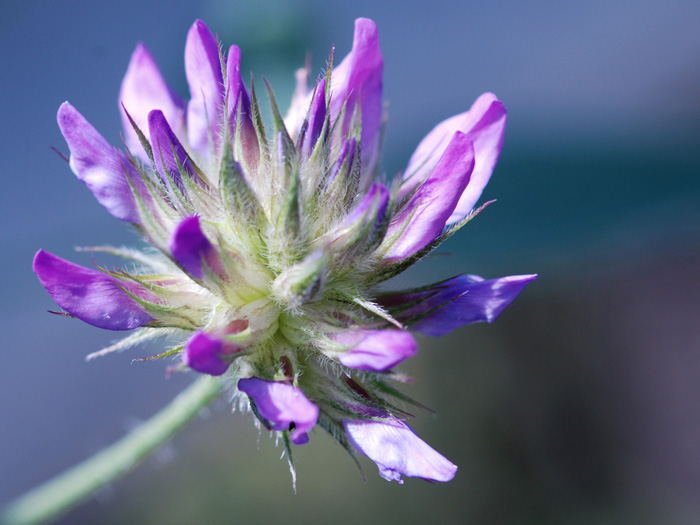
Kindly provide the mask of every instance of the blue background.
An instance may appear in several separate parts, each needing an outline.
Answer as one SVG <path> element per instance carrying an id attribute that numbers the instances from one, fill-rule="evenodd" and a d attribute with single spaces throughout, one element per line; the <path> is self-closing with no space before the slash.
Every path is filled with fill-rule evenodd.
<path id="1" fill-rule="evenodd" d="M 158 410 L 192 380 L 187 374 L 164 379 L 164 362 L 132 363 L 130 359 L 156 353 L 157 347 L 135 349 L 85 364 L 83 356 L 112 342 L 115 335 L 45 311 L 57 308 L 31 271 L 31 258 L 40 247 L 89 266 L 90 256 L 71 251 L 73 246 L 134 244 L 138 237 L 104 211 L 50 146 L 67 151 L 54 117 L 60 103 L 69 99 L 112 144 L 120 144 L 117 98 L 120 82 L 137 41 L 145 40 L 169 82 L 186 98 L 183 54 L 186 32 L 195 18 L 202 18 L 226 45 L 237 43 L 243 51 L 243 71 L 269 78 L 282 105 L 291 95 L 294 71 L 311 52 L 315 70 L 320 72 L 333 43 L 340 58 L 350 50 L 354 18 L 365 15 L 377 21 L 385 64 L 385 98 L 391 105 L 383 167 L 389 175 L 403 169 L 415 145 L 438 121 L 465 110 L 483 91 L 494 91 L 510 110 L 503 155 L 483 198 L 499 200 L 446 244 L 440 253 L 401 278 L 400 284 L 425 283 L 466 271 L 490 277 L 536 272 L 541 275 L 494 325 L 469 326 L 443 339 L 421 339 L 421 353 L 401 368 L 416 379 L 406 391 L 435 409 L 438 417 L 420 413 L 414 425 L 420 436 L 461 467 L 453 483 L 432 485 L 413 479 L 400 486 L 381 480 L 372 462 L 364 461 L 365 485 L 349 457 L 319 430 L 298 451 L 298 495 L 293 494 L 288 469 L 272 439 L 252 427 L 252 415 L 233 414 L 224 399 L 154 458 L 65 518 L 65 522 L 228 522 L 247 519 L 345 523 L 439 521 L 446 523 L 547 522 L 696 522 L 700 515 L 700 182 L 700 3 L 688 1 L 584 2 L 320 2 L 191 1 L 183 3 L 126 0 L 118 3 L 75 1 L 2 3 L 0 42 L 0 140 L 3 188 L 0 192 L 2 287 L 0 372 L 0 504 L 106 446 Z"/>

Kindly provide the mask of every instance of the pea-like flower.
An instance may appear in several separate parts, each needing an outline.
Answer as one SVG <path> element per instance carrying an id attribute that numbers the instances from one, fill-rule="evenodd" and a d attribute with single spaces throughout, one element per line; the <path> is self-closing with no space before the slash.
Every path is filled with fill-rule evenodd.
<path id="1" fill-rule="evenodd" d="M 327 71 L 310 88 L 308 68 L 299 71 L 290 110 L 283 117 L 270 87 L 266 84 L 273 119 L 266 126 L 261 118 L 258 92 L 241 81 L 239 48 L 233 45 L 226 54 L 205 24 L 197 20 L 188 32 L 184 63 L 192 99 L 185 103 L 165 82 L 146 46 L 140 44 L 134 52 L 119 94 L 125 148 L 113 148 L 72 105 L 66 102 L 59 108 L 58 123 L 70 150 L 70 166 L 110 214 L 134 226 L 153 248 L 145 251 L 97 247 L 130 260 L 129 270 L 87 269 L 40 250 L 33 265 L 41 283 L 66 313 L 102 329 L 138 331 L 108 350 L 118 349 L 167 333 L 175 344 L 160 356 L 179 356 L 178 369 L 227 378 L 264 427 L 281 434 L 287 447 L 307 443 L 309 431 L 320 425 L 352 454 L 358 451 L 374 461 L 385 479 L 401 481 L 402 475 L 437 481 L 450 481 L 458 468 L 418 438 L 405 422 L 409 415 L 397 406 L 408 399 L 390 384 L 401 376 L 392 369 L 418 351 L 412 331 L 437 337 L 469 323 L 494 320 L 536 275 L 512 276 L 489 280 L 466 274 L 415 290 L 380 292 L 378 286 L 420 260 L 477 214 L 475 207 L 500 155 L 506 120 L 506 107 L 492 94 L 483 94 L 468 111 L 438 124 L 417 147 L 402 175 L 390 181 L 381 176 L 380 163 L 384 119 L 382 97 L 383 62 L 375 24 L 366 18 L 356 20 L 352 51 L 335 67 L 332 52 Z"/>

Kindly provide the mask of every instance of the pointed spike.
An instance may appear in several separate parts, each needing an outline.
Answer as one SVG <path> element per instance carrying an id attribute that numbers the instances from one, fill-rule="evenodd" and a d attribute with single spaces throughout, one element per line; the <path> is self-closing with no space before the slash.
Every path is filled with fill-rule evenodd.
<path id="1" fill-rule="evenodd" d="M 366 310 L 387 321 L 395 326 L 400 329 L 404 329 L 404 326 L 399 321 L 395 319 L 385 310 L 377 304 L 359 297 L 355 297 L 352 302 L 354 302 Z"/>
<path id="2" fill-rule="evenodd" d="M 282 117 L 272 89 L 267 79 L 262 78 L 267 90 L 274 121 L 275 125 L 275 133 L 277 134 L 281 133 L 284 139 L 285 149 L 293 146 L 293 142 L 284 124 L 283 116 Z"/>
<path id="3" fill-rule="evenodd" d="M 151 163 L 155 173 L 157 171 L 155 164 L 155 160 L 152 148 L 150 143 L 136 123 L 128 112 L 122 102 L 122 108 L 128 119 L 133 129 L 137 135 L 141 144 L 145 151 Z"/>
<path id="4" fill-rule="evenodd" d="M 256 92 L 253 75 L 251 73 L 251 109 L 253 122 L 258 140 L 265 158 L 269 150 L 265 129 L 263 124 Z"/>
<path id="5" fill-rule="evenodd" d="M 219 176 L 219 189 L 229 218 L 236 222 L 243 219 L 248 227 L 243 229 L 249 233 L 256 232 L 266 222 L 263 209 L 257 198 L 247 183 L 239 163 L 234 160 L 233 154 L 229 141 L 225 141 Z"/>

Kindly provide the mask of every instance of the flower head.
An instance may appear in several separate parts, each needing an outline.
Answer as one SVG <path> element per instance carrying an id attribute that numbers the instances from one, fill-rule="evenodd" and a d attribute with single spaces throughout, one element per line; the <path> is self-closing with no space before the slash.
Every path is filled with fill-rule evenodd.
<path id="1" fill-rule="evenodd" d="M 125 149 L 114 148 L 67 102 L 60 107 L 57 121 L 70 149 L 70 166 L 110 214 L 133 225 L 154 249 L 145 252 L 99 248 L 129 258 L 133 270 L 85 269 L 44 251 L 37 252 L 33 266 L 43 286 L 67 313 L 97 327 L 113 330 L 140 330 L 128 342 L 168 333 L 176 344 L 162 355 L 180 355 L 180 369 L 233 379 L 238 394 L 264 426 L 298 445 L 308 442 L 308 433 L 319 424 L 351 452 L 358 451 L 374 461 L 385 479 L 400 481 L 403 475 L 437 481 L 451 480 L 457 468 L 416 436 L 404 420 L 409 416 L 395 405 L 403 396 L 389 384 L 393 368 L 418 351 L 412 331 L 438 337 L 470 322 L 493 321 L 535 275 L 515 276 L 489 280 L 467 274 L 415 290 L 379 293 L 377 286 L 414 264 L 469 221 L 500 154 L 506 118 L 505 106 L 491 94 L 482 95 L 467 112 L 443 121 L 419 144 L 402 176 L 389 183 L 380 177 L 383 62 L 375 24 L 369 19 L 357 19 L 352 50 L 337 66 L 330 61 L 327 73 L 309 87 L 309 71 L 301 69 L 291 107 L 283 118 L 270 87 L 266 83 L 273 119 L 269 125 L 262 124 L 258 91 L 241 80 L 239 47 L 231 46 L 226 54 L 203 21 L 196 21 L 187 35 L 184 64 L 192 98 L 186 103 L 167 85 L 145 45 L 137 45 L 119 92 Z"/>

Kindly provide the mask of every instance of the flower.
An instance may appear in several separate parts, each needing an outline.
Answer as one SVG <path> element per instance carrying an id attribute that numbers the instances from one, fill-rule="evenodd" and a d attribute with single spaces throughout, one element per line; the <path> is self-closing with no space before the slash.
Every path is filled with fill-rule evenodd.
<path id="1" fill-rule="evenodd" d="M 383 127 L 382 100 L 383 62 L 375 24 L 369 19 L 357 19 L 352 50 L 336 67 L 331 53 L 327 73 L 308 87 L 309 70 L 299 70 L 291 107 L 284 118 L 267 83 L 273 122 L 264 125 L 255 86 L 249 90 L 240 77 L 240 49 L 233 45 L 225 54 L 204 22 L 196 21 L 187 35 L 185 66 L 191 97 L 186 103 L 167 85 L 145 45 L 137 45 L 122 84 L 120 100 L 125 149 L 113 148 L 70 103 L 63 103 L 58 112 L 58 123 L 70 150 L 70 166 L 110 214 L 134 226 L 153 248 L 147 251 L 93 247 L 131 260 L 132 270 L 86 269 L 42 250 L 34 258 L 34 270 L 43 286 L 66 313 L 99 328 L 137 331 L 117 348 L 164 334 L 174 337 L 174 346 L 158 356 L 179 355 L 177 369 L 224 377 L 236 385 L 235 394 L 269 430 L 280 433 L 291 455 L 290 443 L 303 444 L 317 424 L 353 453 L 360 452 L 375 462 L 384 478 L 401 482 L 401 475 L 435 481 L 452 480 L 457 467 L 421 440 L 404 421 L 408 416 L 396 403 L 408 399 L 390 385 L 394 367 L 418 351 L 412 331 L 435 337 L 470 323 L 494 320 L 536 275 L 513 276 L 489 280 L 467 274 L 415 290 L 380 292 L 378 286 L 418 261 L 468 222 L 484 207 L 474 209 L 500 155 L 506 119 L 505 106 L 492 94 L 482 95 L 468 111 L 440 123 L 419 145 L 401 176 L 388 183 L 379 175 Z"/>

